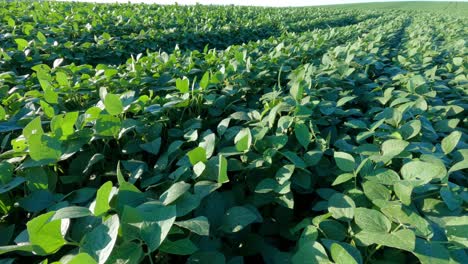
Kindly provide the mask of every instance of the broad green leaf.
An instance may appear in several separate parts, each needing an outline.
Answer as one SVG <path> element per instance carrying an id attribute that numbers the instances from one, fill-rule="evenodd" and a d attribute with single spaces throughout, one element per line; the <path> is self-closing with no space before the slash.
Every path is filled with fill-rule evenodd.
<path id="1" fill-rule="evenodd" d="M 382 154 L 383 156 L 391 158 L 400 154 L 409 144 L 407 141 L 396 139 L 389 139 L 382 143 Z"/>
<path id="2" fill-rule="evenodd" d="M 20 245 L 1 246 L 0 247 L 0 255 L 11 252 L 16 251 L 28 252 L 32 252 L 33 250 L 33 245 L 29 244 L 22 244 Z"/>
<path id="3" fill-rule="evenodd" d="M 454 57 L 452 60 L 454 65 L 459 66 L 461 66 L 463 63 L 463 58 L 461 57 Z"/>
<path id="4" fill-rule="evenodd" d="M 198 163 L 199 162 L 203 162 L 203 163 L 207 162 L 206 153 L 205 149 L 201 147 L 197 147 L 188 152 L 187 155 L 189 158 L 191 164 L 194 165 Z"/>
<path id="5" fill-rule="evenodd" d="M 351 172 L 354 170 L 355 166 L 355 159 L 350 154 L 343 152 L 335 152 L 334 155 L 334 159 L 339 169 L 346 172 Z"/>
<path id="6" fill-rule="evenodd" d="M 234 141 L 236 149 L 237 150 L 241 152 L 244 152 L 249 150 L 252 143 L 252 138 L 251 133 L 249 128 L 244 128 L 235 136 Z"/>
<path id="7" fill-rule="evenodd" d="M 79 218 L 83 217 L 90 216 L 92 215 L 91 211 L 87 208 L 86 207 L 72 206 L 68 206 L 70 207 L 65 207 L 60 209 L 56 211 L 51 220 L 52 221 L 59 219 L 64 219 Z"/>
<path id="8" fill-rule="evenodd" d="M 457 162 L 450 167 L 449 172 L 450 173 L 468 168 L 468 150 L 461 149 L 454 153 L 459 155 L 458 156 L 462 158 L 456 160 L 459 161 Z"/>
<path id="9" fill-rule="evenodd" d="M 58 139 L 45 135 L 41 135 L 35 134 L 30 136 L 28 142 L 29 148 L 29 152 L 32 159 L 36 161 L 53 162 L 59 159 L 62 154 L 62 148 L 61 143 Z"/>
<path id="10" fill-rule="evenodd" d="M 200 79 L 200 87 L 203 91 L 204 90 L 208 87 L 210 80 L 210 74 L 209 72 L 205 72 L 204 76 L 203 74 L 201 81 Z"/>
<path id="11" fill-rule="evenodd" d="M 70 260 L 67 264 L 80 264 L 84 263 L 89 264 L 95 264 L 99 263 L 95 261 L 89 254 L 85 253 L 79 253 Z"/>
<path id="12" fill-rule="evenodd" d="M 445 176 L 444 168 L 441 168 L 435 164 L 427 162 L 414 160 L 416 161 L 411 161 L 403 165 L 401 169 L 401 173 L 402 177 L 406 180 L 419 182 L 419 184 L 425 184 L 436 178 L 439 178 Z"/>
<path id="13" fill-rule="evenodd" d="M 332 214 L 334 218 L 339 220 L 348 221 L 352 220 L 354 216 L 355 204 L 353 200 L 348 196 L 341 193 L 335 193 L 335 194 L 331 196 L 328 202 L 328 211 Z"/>
<path id="14" fill-rule="evenodd" d="M 121 122 L 119 118 L 111 115 L 105 114 L 101 114 L 97 120 L 96 119 L 95 129 L 95 133 L 100 136 L 115 137 L 117 136 L 120 131 L 121 127 Z"/>
<path id="15" fill-rule="evenodd" d="M 277 182 L 281 185 L 283 184 L 290 179 L 294 172 L 295 168 L 295 166 L 290 164 L 289 165 L 285 165 L 279 169 L 278 170 L 275 175 L 275 178 Z"/>
<path id="16" fill-rule="evenodd" d="M 389 232 L 391 228 L 391 223 L 385 215 L 378 211 L 373 209 L 369 209 L 360 207 L 355 209 L 355 222 L 362 230 L 372 232 Z"/>
<path id="17" fill-rule="evenodd" d="M 307 149 L 311 139 L 311 134 L 308 128 L 305 124 L 301 123 L 299 123 L 295 125 L 294 130 L 295 136 L 298 141 L 304 148 L 305 149 Z"/>
<path id="18" fill-rule="evenodd" d="M 108 93 L 105 97 L 104 104 L 106 111 L 111 115 L 118 115 L 122 113 L 123 111 L 123 106 L 122 101 L 121 101 L 119 96 L 117 95 Z"/>
<path id="19" fill-rule="evenodd" d="M 441 145 L 444 154 L 447 154 L 453 151 L 456 147 L 462 135 L 462 133 L 458 131 L 454 131 L 451 133 L 446 137 L 442 140 Z"/>
<path id="20" fill-rule="evenodd" d="M 250 209 L 246 207 L 242 206 L 236 206 L 229 209 L 224 215 L 222 227 L 225 232 L 235 233 L 240 231 L 249 225 L 255 222 L 259 221 L 257 214 Z"/>
<path id="21" fill-rule="evenodd" d="M 331 186 L 335 186 L 346 182 L 354 178 L 354 174 L 350 173 L 346 173 L 339 175 L 334 181 Z"/>
<path id="22" fill-rule="evenodd" d="M 105 263 L 109 257 L 113 249 L 116 242 L 119 229 L 120 225 L 119 217 L 116 215 L 112 215 L 104 222 L 96 227 L 84 236 L 80 244 L 80 253 L 87 253 L 95 260 L 100 264 Z"/>
<path id="23" fill-rule="evenodd" d="M 175 221 L 176 213 L 176 206 L 165 206 L 158 202 L 147 202 L 135 208 L 127 206 L 124 209 L 122 215 L 122 233 L 124 237 L 133 238 L 137 238 L 145 242 L 150 252 L 152 252 L 159 248 L 161 244 L 165 239 Z"/>
<path id="24" fill-rule="evenodd" d="M 447 264 L 452 263 L 450 255 L 448 249 L 442 244 L 437 241 L 433 243 L 420 238 L 416 238 L 416 248 L 412 253 L 417 257 L 422 264 Z"/>
<path id="25" fill-rule="evenodd" d="M 171 241 L 167 239 L 162 243 L 159 249 L 159 251 L 164 252 L 169 254 L 180 255 L 190 255 L 194 253 L 198 250 L 198 248 L 190 239 L 186 238 L 184 239 L 177 240 L 175 241 Z"/>
<path id="26" fill-rule="evenodd" d="M 468 246 L 468 216 L 464 215 L 465 216 L 454 217 L 447 221 L 445 226 L 446 230 L 445 230 L 448 240 L 462 248 L 467 248 Z"/>
<path id="27" fill-rule="evenodd" d="M 332 258 L 337 264 L 348 264 L 346 263 L 360 264 L 363 262 L 362 257 L 359 250 L 349 244 L 326 239 L 323 239 L 322 242 L 329 250 Z"/>
<path id="28" fill-rule="evenodd" d="M 298 242 L 298 246 L 300 247 L 312 242 L 312 243 L 316 241 L 318 237 L 319 233 L 318 228 L 312 225 L 309 225 L 305 227 Z"/>
<path id="29" fill-rule="evenodd" d="M 226 158 L 225 158 L 221 155 L 219 155 L 218 170 L 218 180 L 217 178 L 218 183 L 224 183 L 229 182 L 229 179 L 227 174 L 228 168 L 228 162 Z"/>
<path id="30" fill-rule="evenodd" d="M 67 243 L 62 232 L 62 220 L 50 220 L 56 212 L 49 212 L 34 218 L 27 223 L 27 230 L 29 238 L 30 243 L 32 244 L 34 253 L 38 255 L 46 255 L 54 253 Z"/>
<path id="31" fill-rule="evenodd" d="M 182 181 L 181 182 L 177 182 L 171 185 L 165 192 L 161 194 L 160 199 L 161 202 L 165 205 L 171 204 L 172 203 L 189 190 L 191 185 Z"/>
<path id="32" fill-rule="evenodd" d="M 403 138 L 406 140 L 410 139 L 418 135 L 421 130 L 421 121 L 419 120 L 413 120 L 406 123 L 402 126 L 401 127 L 399 131 Z"/>
<path id="33" fill-rule="evenodd" d="M 33 135 L 40 135 L 44 134 L 44 132 L 42 126 L 40 117 L 37 117 L 31 121 L 25 126 L 23 130 L 23 134 L 26 139 L 28 139 Z"/>
<path id="34" fill-rule="evenodd" d="M 107 258 L 106 264 L 112 264 L 116 263 L 123 264 L 128 264 L 139 263 L 142 257 L 144 256 L 143 253 L 142 247 L 138 244 L 134 242 L 127 242 L 116 246 L 115 246 L 111 254 L 108 259 Z"/>
<path id="35" fill-rule="evenodd" d="M 411 198 L 413 189 L 413 185 L 410 183 L 406 181 L 399 181 L 394 184 L 394 191 L 397 196 L 403 204 L 409 206 L 411 203 Z"/>
<path id="36" fill-rule="evenodd" d="M 113 186 L 112 181 L 108 181 L 102 185 L 98 190 L 96 196 L 96 201 L 94 209 L 94 215 L 98 216 L 102 216 L 103 214 L 107 213 L 110 208 L 111 208 L 109 204 L 111 198 L 111 194 Z"/>
<path id="37" fill-rule="evenodd" d="M 0 194 L 6 193 L 7 192 L 17 187 L 26 181 L 26 179 L 22 177 L 14 177 L 11 181 L 5 184 L 1 185 L 0 186 Z"/>
<path id="38" fill-rule="evenodd" d="M 176 88 L 180 91 L 178 92 L 184 93 L 188 93 L 189 91 L 189 80 L 185 77 L 182 79 L 178 78 L 177 80 L 176 78 Z"/>
<path id="39" fill-rule="evenodd" d="M 28 47 L 29 44 L 27 40 L 20 38 L 14 39 L 15 43 L 16 41 L 17 46 L 17 50 L 20 50 L 21 51 Z"/>
<path id="40" fill-rule="evenodd" d="M 457 193 L 452 191 L 452 190 L 447 187 L 442 187 L 439 192 L 442 199 L 449 209 L 453 211 L 459 209 L 462 205 L 463 204 L 463 200 L 461 196 Z"/>
<path id="41" fill-rule="evenodd" d="M 364 178 L 368 181 L 377 183 L 385 185 L 392 185 L 399 181 L 400 181 L 400 177 L 397 172 L 387 168 L 380 168 L 378 169 L 373 171 L 364 176 Z"/>
<path id="42" fill-rule="evenodd" d="M 195 218 L 183 221 L 178 221 L 174 223 L 176 225 L 180 227 L 182 227 L 191 231 L 192 232 L 202 236 L 208 236 L 210 227 L 209 222 L 207 218 L 203 216 L 200 216 Z"/>
<path id="43" fill-rule="evenodd" d="M 416 241 L 416 237 L 413 231 L 407 229 L 404 230 L 400 230 L 389 234 L 388 233 L 380 232 L 369 231 L 365 230 L 358 233 L 355 236 L 360 242 L 366 245 L 376 244 L 399 249 L 411 252 L 413 252 L 415 248 Z"/>
<path id="44" fill-rule="evenodd" d="M 398 223 L 409 225 L 415 229 L 416 235 L 426 237 L 428 238 L 432 237 L 433 233 L 430 223 L 423 217 L 409 207 L 404 206 L 396 202 L 389 202 L 381 208 L 382 212 L 388 217 Z"/>
<path id="45" fill-rule="evenodd" d="M 6 112 L 4 108 L 0 105 L 0 121 L 2 121 L 6 119 Z"/>
<path id="46" fill-rule="evenodd" d="M 311 242 L 304 244 L 298 248 L 297 252 L 292 256 L 291 260 L 292 264 L 328 264 L 333 263 L 329 259 L 325 249 L 321 244 L 315 241 L 311 241 Z"/>
<path id="47" fill-rule="evenodd" d="M 391 192 L 388 188 L 383 185 L 373 182 L 369 181 L 365 181 L 367 182 L 362 183 L 363 190 L 366 197 L 373 202 L 377 200 L 382 200 L 386 201 L 390 199 L 391 197 Z"/>
<path id="48" fill-rule="evenodd" d="M 51 126 L 51 130 L 57 138 L 64 139 L 69 136 L 73 134 L 75 131 L 74 126 L 78 118 L 79 113 L 77 112 L 70 112 L 68 113 L 54 116 L 51 121 L 50 128 Z"/>

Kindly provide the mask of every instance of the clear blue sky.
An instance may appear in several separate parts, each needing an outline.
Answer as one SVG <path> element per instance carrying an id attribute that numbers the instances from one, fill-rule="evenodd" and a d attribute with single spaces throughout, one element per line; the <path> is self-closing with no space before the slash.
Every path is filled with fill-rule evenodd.
<path id="1" fill-rule="evenodd" d="M 376 1 L 368 0 L 282 0 L 217 0 L 79 0 L 77 1 L 98 2 L 110 2 L 108 3 L 122 2 L 126 3 L 129 2 L 142 3 L 140 2 L 148 3 L 171 4 L 176 2 L 180 4 L 187 4 L 191 5 L 196 3 L 205 4 L 230 5 L 228 4 L 243 5 L 268 6 L 305 6 L 316 5 L 339 4 L 351 3 L 368 2 L 388 2 L 388 0 L 374 0 Z"/>

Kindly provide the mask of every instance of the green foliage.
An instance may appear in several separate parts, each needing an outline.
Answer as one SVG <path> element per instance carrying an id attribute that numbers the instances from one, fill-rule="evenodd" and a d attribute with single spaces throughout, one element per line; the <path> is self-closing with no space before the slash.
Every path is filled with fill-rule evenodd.
<path id="1" fill-rule="evenodd" d="M 468 150 L 466 142 L 466 92 L 468 88 L 466 46 L 468 22 L 461 3 L 450 3 L 445 11 L 433 9 L 441 3 L 382 3 L 369 10 L 370 4 L 356 5 L 357 9 L 335 8 L 278 8 L 80 3 L 64 2 L 2 2 L 0 9 L 0 263 L 298 263 L 467 263 L 467 188 Z"/>

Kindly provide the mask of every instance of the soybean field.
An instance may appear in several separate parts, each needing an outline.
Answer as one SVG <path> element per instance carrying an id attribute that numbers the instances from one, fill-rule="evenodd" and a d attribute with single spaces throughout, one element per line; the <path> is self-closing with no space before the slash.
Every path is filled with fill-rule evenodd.
<path id="1" fill-rule="evenodd" d="M 285 8 L 192 5 L 104 4 L 44 1 L 0 1 L 0 263 L 82 264 L 105 263 L 294 264 L 335 263 L 339 264 L 400 263 L 444 264 L 468 263 L 468 126 L 468 2 L 409 2 Z"/>

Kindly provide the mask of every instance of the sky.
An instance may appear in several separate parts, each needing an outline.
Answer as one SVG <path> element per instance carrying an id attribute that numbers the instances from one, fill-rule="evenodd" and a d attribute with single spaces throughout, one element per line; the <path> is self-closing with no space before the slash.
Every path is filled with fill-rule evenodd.
<path id="1" fill-rule="evenodd" d="M 341 4 L 351 3 L 370 2 L 388 2 L 388 0 L 324 0 L 79 0 L 77 1 L 96 2 L 106 2 L 110 3 L 121 2 L 125 3 L 129 2 L 140 3 L 142 2 L 147 3 L 172 4 L 176 2 L 183 5 L 192 5 L 197 3 L 204 4 L 231 5 L 229 4 L 240 5 L 269 6 L 314 6 L 318 5 Z"/>

